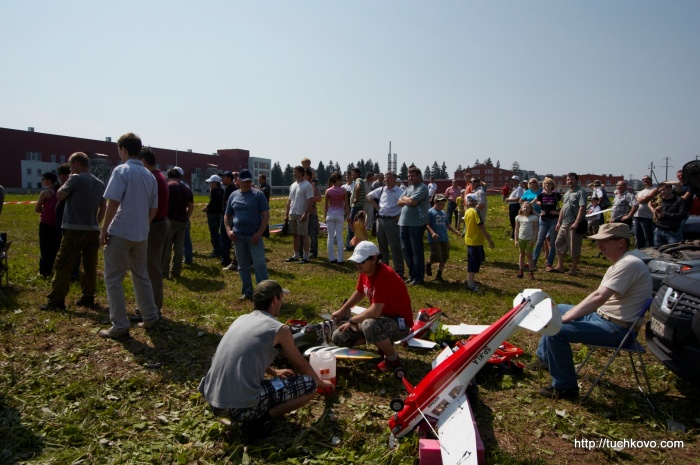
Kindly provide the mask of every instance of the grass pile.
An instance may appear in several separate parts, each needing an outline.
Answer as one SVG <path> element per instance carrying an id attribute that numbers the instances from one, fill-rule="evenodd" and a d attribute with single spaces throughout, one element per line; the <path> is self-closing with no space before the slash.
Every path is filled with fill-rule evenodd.
<path id="1" fill-rule="evenodd" d="M 65 312 L 40 311 L 51 283 L 38 275 L 38 218 L 30 204 L 8 204 L 0 217 L 0 226 L 12 242 L 10 253 L 10 287 L 0 289 L 0 463 L 288 463 L 309 464 L 342 463 L 415 464 L 418 456 L 418 436 L 411 434 L 390 448 L 387 420 L 391 414 L 389 400 L 406 395 L 398 379 L 374 371 L 371 364 L 338 363 L 339 390 L 329 398 L 320 397 L 278 422 L 270 439 L 243 443 L 238 431 L 215 419 L 195 387 L 206 372 L 222 334 L 236 317 L 251 310 L 251 303 L 239 303 L 240 281 L 237 273 L 222 270 L 217 260 L 207 258 L 211 248 L 204 213 L 195 213 L 191 226 L 195 252 L 194 265 L 184 267 L 182 277 L 165 283 L 164 323 L 153 334 L 132 328 L 132 338 L 119 342 L 97 338 L 96 331 L 109 326 L 107 310 L 88 310 L 72 304 L 80 297 L 79 285 L 73 284 Z M 656 411 L 651 411 L 636 389 L 628 360 L 621 358 L 614 363 L 601 384 L 585 404 L 549 400 L 536 396 L 536 390 L 551 381 L 546 373 L 526 373 L 519 377 L 494 374 L 485 378 L 474 406 L 489 463 L 529 464 L 560 463 L 582 464 L 600 460 L 624 463 L 697 463 L 700 390 L 678 379 L 648 354 L 645 359 L 655 395 Z M 443 275 L 447 283 L 428 282 L 409 290 L 415 311 L 427 303 L 442 308 L 451 318 L 471 324 L 490 324 L 510 309 L 514 296 L 524 287 L 542 288 L 558 303 L 575 303 L 596 288 L 608 264 L 587 240 L 581 262 L 581 274 L 574 277 L 544 272 L 541 259 L 535 282 L 517 279 L 517 250 L 507 238 L 507 210 L 497 197 L 490 198 L 488 229 L 496 244 L 477 279 L 483 290 L 477 294 L 465 291 L 466 249 L 461 239 L 451 235 L 451 258 Z M 265 242 L 271 277 L 292 290 L 280 317 L 319 321 L 318 314 L 336 310 L 355 287 L 356 275 L 353 265 L 333 265 L 320 257 L 305 265 L 283 261 L 292 253 L 291 237 L 276 236 Z M 682 440 L 685 448 L 575 448 L 575 439 Z M 437 352 L 399 349 L 409 379 L 415 384 L 427 373 Z M 525 363 L 534 356 L 538 335 L 519 331 L 509 341 L 525 349 Z M 282 222 L 285 201 L 272 201 L 272 223 Z M 129 278 L 125 282 L 128 308 L 135 306 Z M 35 196 L 7 195 L 6 202 L 35 200 Z M 98 301 L 107 306 L 102 278 L 98 282 Z M 580 379 L 584 387 L 595 377 L 590 369 Z M 595 355 L 592 365 L 599 371 L 604 357 Z M 326 240 L 322 237 L 318 246 L 321 257 L 325 257 Z M 577 347 L 577 359 L 582 359 L 587 348 Z"/>

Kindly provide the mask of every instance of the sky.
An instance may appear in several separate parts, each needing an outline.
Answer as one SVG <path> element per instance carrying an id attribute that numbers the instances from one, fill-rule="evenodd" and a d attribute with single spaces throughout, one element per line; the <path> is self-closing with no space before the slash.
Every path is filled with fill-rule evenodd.
<path id="1" fill-rule="evenodd" d="M 255 156 L 294 166 L 304 157 L 342 165 L 370 159 L 386 170 L 390 143 L 399 165 L 415 163 L 419 168 L 445 163 L 449 172 L 489 158 L 508 169 L 517 161 L 521 168 L 541 173 L 607 173 L 640 179 L 653 162 L 658 178 L 670 177 L 700 153 L 700 0 L 479 1 L 425 0 L 249 0 L 138 0 L 1 0 L 0 11 L 0 127 L 96 139 L 135 131 L 147 145 L 206 153 L 241 147 Z"/>

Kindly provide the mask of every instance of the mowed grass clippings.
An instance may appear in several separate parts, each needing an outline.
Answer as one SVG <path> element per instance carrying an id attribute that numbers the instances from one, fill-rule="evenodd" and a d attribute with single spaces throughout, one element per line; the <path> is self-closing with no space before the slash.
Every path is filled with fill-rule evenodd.
<path id="1" fill-rule="evenodd" d="M 73 305 L 80 295 L 78 284 L 72 286 L 66 313 L 40 311 L 51 283 L 38 276 L 38 216 L 31 205 L 5 205 L 0 220 L 0 227 L 12 241 L 10 252 L 10 288 L 2 288 L 0 320 L 0 463 L 343 463 L 418 464 L 418 438 L 415 432 L 390 445 L 387 423 L 391 398 L 407 396 L 400 382 L 392 376 L 376 372 L 371 364 L 338 362 L 338 390 L 331 398 L 318 398 L 277 423 L 270 438 L 244 443 L 238 430 L 216 420 L 195 388 L 206 371 L 222 334 L 236 317 L 250 310 L 250 303 L 239 303 L 240 281 L 237 273 L 222 270 L 218 261 L 207 257 L 211 250 L 205 215 L 197 209 L 191 222 L 196 263 L 185 267 L 181 278 L 165 282 L 164 324 L 150 333 L 133 327 L 130 339 L 120 342 L 97 338 L 96 331 L 109 325 L 103 280 L 98 281 L 98 299 L 104 308 L 95 311 Z M 527 464 L 612 462 L 623 463 L 697 463 L 697 438 L 700 425 L 699 389 L 681 381 L 647 353 L 645 361 L 655 395 L 656 411 L 652 411 L 638 392 L 628 359 L 619 356 L 587 402 L 552 401 L 536 396 L 536 389 L 551 382 L 547 373 L 526 372 L 521 376 L 498 373 L 482 373 L 478 399 L 472 404 L 490 463 Z M 597 287 L 608 264 L 586 240 L 580 275 L 575 277 L 543 272 L 543 259 L 533 281 L 517 279 L 517 250 L 508 237 L 507 207 L 491 195 L 487 225 L 497 247 L 487 251 L 487 262 L 477 277 L 482 291 L 476 294 L 465 291 L 466 249 L 461 238 L 451 235 L 451 258 L 442 276 L 449 282 L 440 285 L 427 278 L 426 286 L 409 288 L 414 310 L 429 304 L 442 308 L 451 319 L 473 324 L 490 324 L 510 309 L 515 295 L 526 286 L 544 289 L 558 303 L 576 303 Z M 319 322 L 318 314 L 332 312 L 352 293 L 356 280 L 355 266 L 327 264 L 325 236 L 319 240 L 319 258 L 306 265 L 283 261 L 292 254 L 292 237 L 273 236 L 266 244 L 270 276 L 291 290 L 279 319 L 298 318 Z M 400 350 L 408 378 L 415 386 L 428 371 L 437 351 Z M 576 448 L 576 439 L 656 441 L 658 447 Z M 508 340 L 525 349 L 524 362 L 532 360 L 539 336 L 523 331 Z M 596 354 L 580 380 L 586 389 L 608 357 Z M 271 204 L 272 223 L 282 223 L 285 200 L 276 199 Z M 661 440 L 684 440 L 684 448 L 660 447 Z M 128 278 L 125 282 L 128 308 L 136 306 Z M 36 200 L 34 195 L 8 195 L 6 201 Z M 587 348 L 576 346 L 576 360 L 582 360 Z M 198 195 L 196 202 L 205 204 L 206 198 Z"/>

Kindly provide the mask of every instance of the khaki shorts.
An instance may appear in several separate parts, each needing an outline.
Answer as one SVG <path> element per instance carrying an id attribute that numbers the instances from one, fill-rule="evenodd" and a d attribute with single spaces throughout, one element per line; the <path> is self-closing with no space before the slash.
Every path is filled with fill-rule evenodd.
<path id="1" fill-rule="evenodd" d="M 449 242 L 430 242 L 430 263 L 446 263 L 449 258 Z"/>
<path id="2" fill-rule="evenodd" d="M 569 253 L 571 257 L 579 257 L 581 253 L 583 235 L 579 234 L 576 234 L 572 227 L 573 223 L 561 225 L 556 238 L 555 244 L 556 252 L 559 254 L 564 254 Z"/>
<path id="3" fill-rule="evenodd" d="M 289 232 L 294 235 L 303 236 L 308 236 L 308 215 L 305 221 L 301 221 L 301 215 L 289 215 Z"/>

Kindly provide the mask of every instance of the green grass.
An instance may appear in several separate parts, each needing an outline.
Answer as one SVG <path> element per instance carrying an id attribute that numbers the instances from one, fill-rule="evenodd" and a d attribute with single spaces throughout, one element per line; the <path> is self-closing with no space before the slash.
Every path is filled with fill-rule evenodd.
<path id="1" fill-rule="evenodd" d="M 375 372 L 370 364 L 339 363 L 339 391 L 329 399 L 319 398 L 278 423 L 270 439 L 244 444 L 235 428 L 229 428 L 213 417 L 195 387 L 208 368 L 221 335 L 237 316 L 250 310 L 250 304 L 239 304 L 240 282 L 237 273 L 223 272 L 217 261 L 206 258 L 210 250 L 205 215 L 197 212 L 193 221 L 195 264 L 184 269 L 182 278 L 165 283 L 164 325 L 152 334 L 133 328 L 131 339 L 121 342 L 98 339 L 96 329 L 109 327 L 107 312 L 82 309 L 70 304 L 79 298 L 79 287 L 73 284 L 67 313 L 39 311 L 51 284 L 38 276 L 38 218 L 31 205 L 6 205 L 0 217 L 0 227 L 13 242 L 10 252 L 10 289 L 3 288 L 0 312 L 0 463 L 342 463 L 417 464 L 418 438 L 412 433 L 389 450 L 389 399 L 406 394 L 396 378 Z M 652 413 L 636 389 L 628 361 L 620 357 L 586 403 L 555 402 L 538 397 L 535 390 L 549 382 L 547 374 L 526 372 L 522 377 L 485 376 L 478 401 L 473 404 L 489 463 L 524 464 L 612 462 L 625 463 L 697 463 L 699 390 L 676 378 L 648 354 L 645 358 L 658 410 Z M 476 279 L 482 283 L 482 294 L 466 293 L 461 283 L 466 277 L 465 248 L 460 238 L 452 237 L 451 258 L 443 275 L 448 284 L 429 283 L 409 290 L 415 311 L 426 303 L 441 307 L 451 318 L 474 324 L 490 324 L 512 307 L 513 298 L 522 287 L 540 287 L 561 303 L 576 303 L 597 286 L 608 264 L 589 243 L 585 244 L 581 275 L 573 278 L 538 272 L 534 283 L 516 279 L 517 250 L 506 238 L 508 212 L 497 196 L 491 196 L 488 226 L 497 248 L 487 251 L 488 261 Z M 292 253 L 291 237 L 275 237 L 267 242 L 270 276 L 292 290 L 280 317 L 318 320 L 317 314 L 335 311 L 354 288 L 356 276 L 353 266 L 332 266 L 320 258 L 305 266 L 283 262 Z M 574 448 L 574 439 L 605 439 L 685 440 L 685 449 L 586 450 Z M 416 385 L 425 374 L 437 352 L 400 349 L 410 381 Z M 532 358 L 539 336 L 521 331 L 509 340 L 525 350 L 524 362 Z M 284 200 L 272 202 L 272 223 L 282 222 Z M 685 425 L 686 433 L 668 433 L 668 420 Z M 34 196 L 8 195 L 5 201 L 34 200 Z M 127 278 L 127 304 L 132 309 L 135 301 Z M 104 285 L 100 279 L 97 298 L 106 305 Z M 592 380 L 591 369 L 580 380 L 585 388 Z M 603 357 L 595 355 L 592 365 L 600 370 Z M 325 238 L 318 246 L 325 257 Z M 576 359 L 587 349 L 581 346 Z"/>

